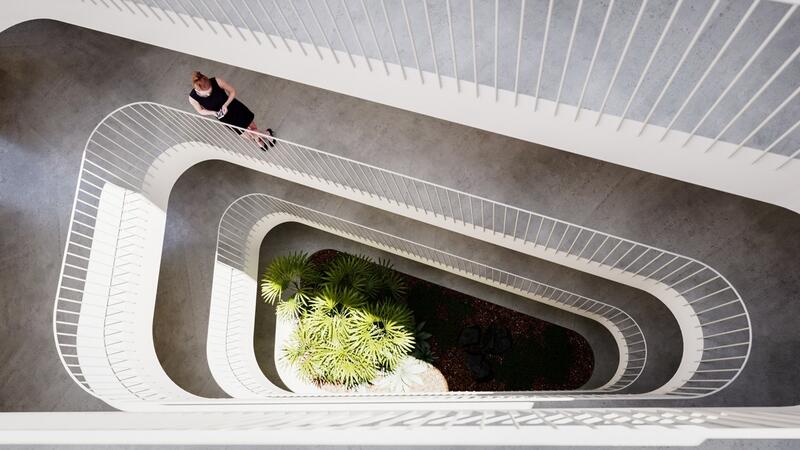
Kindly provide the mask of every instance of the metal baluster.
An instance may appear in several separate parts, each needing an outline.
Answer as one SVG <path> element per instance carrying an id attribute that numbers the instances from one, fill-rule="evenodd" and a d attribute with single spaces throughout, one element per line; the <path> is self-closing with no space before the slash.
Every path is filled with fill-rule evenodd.
<path id="1" fill-rule="evenodd" d="M 800 155 L 800 149 L 798 149 L 798 150 L 794 152 L 779 165 L 777 166 L 775 170 L 778 170 L 782 168 L 786 165 L 791 162 L 799 155 Z"/>
<path id="2" fill-rule="evenodd" d="M 765 91 L 771 84 L 795 59 L 800 52 L 800 47 L 797 47 L 793 53 L 784 62 L 769 78 L 746 103 L 733 118 L 728 121 L 726 126 L 715 136 L 710 144 L 705 150 L 704 152 L 708 152 L 730 128 L 744 113 Z M 798 91 L 796 90 L 789 98 L 788 97 L 780 107 L 784 106 L 787 101 L 795 96 Z M 780 108 L 778 108 L 773 110 L 769 118 L 775 114 Z"/>
<path id="3" fill-rule="evenodd" d="M 383 53 L 378 42 L 371 16 L 370 16 L 364 0 L 360 0 L 361 2 L 362 8 L 367 19 L 368 24 L 377 50 L 385 70 L 387 76 L 389 74 L 388 67 L 384 58 Z M 401 66 L 402 69 L 402 63 Z"/>
<path id="4" fill-rule="evenodd" d="M 349 23 L 351 27 L 357 43 L 362 54 L 364 58 L 370 72 L 372 72 L 372 68 L 371 64 L 370 59 L 365 50 L 359 35 L 354 23 L 353 19 L 345 0 L 341 0 L 344 9 Z"/>
<path id="5" fill-rule="evenodd" d="M 439 71 L 437 55 L 436 48 L 433 36 L 429 12 L 427 0 L 421 0 L 423 4 L 429 40 L 431 46 L 434 69 L 436 77 L 438 82 L 439 88 L 442 88 L 442 81 L 441 76 Z"/>
<path id="6" fill-rule="evenodd" d="M 288 29 L 292 36 L 294 40 L 300 48 L 304 55 L 307 56 L 307 53 L 302 43 L 297 36 L 294 30 L 289 23 L 281 8 L 278 4 L 276 0 L 272 0 L 273 6 L 277 11 L 283 22 Z"/>
<path id="7" fill-rule="evenodd" d="M 662 88 L 660 93 L 648 112 L 637 135 L 640 136 L 644 131 L 657 107 L 674 80 L 675 76 L 682 67 L 687 57 L 694 48 L 702 32 L 706 27 L 714 12 L 717 8 L 719 4 L 719 0 L 714 0 L 714 2 L 709 9 L 700 25 L 694 34 L 692 39 L 674 68 L 667 81 Z"/>
<path id="8" fill-rule="evenodd" d="M 451 9 L 450 0 L 446 0 L 449 33 L 450 39 L 451 51 L 453 59 L 453 67 L 454 77 L 456 81 L 457 92 L 460 93 L 461 92 L 460 85 L 460 79 L 458 73 L 457 60 L 457 56 L 455 48 L 454 39 L 453 27 L 452 22 L 452 14 Z"/>
<path id="9" fill-rule="evenodd" d="M 189 26 L 187 22 L 177 13 L 169 8 L 164 8 L 158 0 L 153 0 L 162 10 L 165 14 L 171 21 L 174 25 L 175 24 L 174 20 L 170 17 L 169 12 L 171 12 L 176 15 L 183 24 L 188 28 L 189 28 Z"/>
<path id="10" fill-rule="evenodd" d="M 388 15 L 385 4 L 385 0 L 380 0 L 380 2 L 383 14 L 390 36 L 394 52 L 404 80 L 407 79 L 404 65 L 400 57 L 395 36 L 391 22 Z"/>
<path id="11" fill-rule="evenodd" d="M 291 53 L 292 50 L 282 33 L 280 31 L 277 25 L 272 18 L 272 17 L 266 10 L 261 0 L 257 0 L 256 2 L 267 19 L 270 23 L 273 28 L 284 44 L 287 50 Z"/>
<path id="12" fill-rule="evenodd" d="M 324 60 L 323 56 L 318 47 L 306 25 L 304 20 L 300 15 L 293 1 L 289 0 L 289 4 L 295 16 L 298 20 L 302 28 L 308 37 L 311 43 L 314 48 L 320 59 L 320 60 Z"/>
<path id="13" fill-rule="evenodd" d="M 310 0 L 306 0 L 307 5 L 318 28 L 336 63 L 338 64 L 339 60 L 337 55 L 322 26 L 314 9 L 313 8 Z M 326 5 L 328 3 L 324 2 Z M 338 33 L 338 26 L 337 31 Z"/>
<path id="14" fill-rule="evenodd" d="M 582 107 L 585 94 L 594 69 L 597 56 L 606 31 L 609 18 L 614 6 L 615 0 L 610 0 L 609 4 L 606 10 L 599 35 L 594 48 L 587 73 L 582 87 L 573 121 L 577 121 Z"/>
<path id="15" fill-rule="evenodd" d="M 344 39 L 338 24 L 336 21 L 329 4 L 327 0 L 323 0 L 323 3 L 333 24 L 338 38 L 346 52 L 351 63 L 354 68 L 356 67 L 354 60 L 345 40 Z"/>
<path id="16" fill-rule="evenodd" d="M 554 111 L 555 116 L 558 112 L 563 85 L 572 51 L 574 40 L 581 16 L 583 0 L 578 0 L 578 4 L 569 41 L 561 76 L 557 93 Z"/>
<path id="17" fill-rule="evenodd" d="M 401 0 L 401 4 L 404 16 L 409 37 L 417 70 L 418 70 L 420 78 L 421 84 L 424 84 L 424 78 L 422 69 L 419 62 L 415 41 L 412 30 L 409 17 L 407 11 L 406 0 Z"/>
<path id="18" fill-rule="evenodd" d="M 649 0 L 644 0 L 641 4 L 627 38 L 621 55 L 615 67 L 614 72 L 605 93 L 594 126 L 598 125 L 604 113 L 606 105 L 612 89 L 615 84 L 622 65 L 627 55 L 634 36 Z"/>
<path id="19" fill-rule="evenodd" d="M 754 0 L 751 5 L 740 20 L 721 48 L 717 52 L 714 58 L 709 64 L 699 79 L 694 85 L 693 89 L 689 93 L 665 129 L 659 141 L 663 141 L 688 104 L 699 89 L 718 62 L 735 38 L 739 33 L 758 5 L 760 4 L 761 0 Z"/>
<path id="20" fill-rule="evenodd" d="M 219 1 L 221 0 L 214 0 L 218 8 L 222 13 L 225 18 L 238 33 L 242 39 L 242 40 L 246 42 L 247 40 L 244 35 L 241 31 L 240 27 L 236 26 L 225 10 L 220 4 Z M 224 24 L 220 24 L 223 26 L 224 28 Z"/>
<path id="21" fill-rule="evenodd" d="M 160 22 L 163 21 L 163 20 L 157 12 L 153 8 L 149 1 L 144 3 L 150 11 Z M 92 0 L 93 2 L 94 4 L 94 0 Z M 158 7 L 157 4 L 156 7 Z"/>
<path id="22" fill-rule="evenodd" d="M 544 35 L 540 57 L 537 80 L 536 85 L 534 105 L 534 111 L 537 111 L 540 94 L 541 81 L 543 70 L 546 49 L 548 41 L 550 24 L 552 18 L 553 0 L 548 0 L 548 9 Z"/>
<path id="23" fill-rule="evenodd" d="M 227 0 L 238 17 L 241 21 L 244 27 L 245 27 L 249 30 L 251 35 L 253 36 L 256 41 L 258 45 L 262 45 L 261 41 L 257 36 L 254 31 L 246 21 L 243 16 L 239 10 L 236 6 L 237 5 L 231 1 L 233 0 Z M 246 2 L 244 2 L 246 6 Z"/>
<path id="24" fill-rule="evenodd" d="M 754 136 L 773 118 L 800 93 L 800 85 L 789 96 L 782 101 L 780 105 L 773 109 L 771 113 L 765 118 L 744 138 L 739 143 L 736 147 L 728 156 L 728 158 L 735 156 L 748 141 Z M 767 148 L 771 149 L 777 142 L 784 137 L 800 123 L 800 121 L 792 127 L 771 145 Z M 759 157 L 763 156 L 767 151 L 763 151 Z"/>
<path id="25" fill-rule="evenodd" d="M 642 84 L 642 83 L 663 43 L 664 39 L 672 25 L 673 22 L 684 0 L 678 0 L 672 11 L 664 28 L 661 32 L 654 49 L 651 53 L 646 64 L 639 77 L 631 95 L 627 100 L 626 105 L 618 123 L 616 130 L 619 131 L 630 109 L 632 103 Z"/>
<path id="26" fill-rule="evenodd" d="M 760 154 L 756 158 L 751 161 L 751 165 L 755 163 L 762 159 L 766 154 L 770 153 L 773 148 L 785 138 L 799 127 L 800 127 L 800 121 L 797 121 L 794 125 L 790 127 L 782 134 L 777 138 L 773 140 L 771 144 L 764 148 Z"/>
<path id="27" fill-rule="evenodd" d="M 521 0 L 520 17 L 518 31 L 517 51 L 515 68 L 514 91 L 514 106 L 516 107 L 518 103 L 519 92 L 518 88 L 519 84 L 519 75 L 521 55 L 522 39 L 524 31 L 524 23 L 526 0 Z"/>
<path id="28" fill-rule="evenodd" d="M 799 6 L 795 4 L 790 7 L 782 17 L 778 23 L 774 26 L 769 34 L 749 58 L 745 65 L 740 68 L 732 80 L 728 83 L 726 87 L 711 106 L 704 114 L 691 131 L 681 146 L 685 147 L 708 117 L 716 108 L 742 76 L 750 67 L 760 55 L 761 53 L 778 33 L 782 29 L 784 25 Z"/>
<path id="29" fill-rule="evenodd" d="M 494 17 L 494 77 L 494 87 L 495 101 L 498 101 L 499 97 L 498 82 L 498 73 L 499 39 L 499 0 L 495 0 Z"/>
<path id="30" fill-rule="evenodd" d="M 474 0 L 470 0 L 470 13 L 471 33 L 473 68 L 473 80 L 475 84 L 475 90 L 476 98 L 480 97 L 479 96 L 479 82 L 477 74 L 477 64 L 476 41 L 476 37 L 474 10 Z"/>
<path id="31" fill-rule="evenodd" d="M 197 6 L 195 2 L 190 1 L 189 4 L 191 5 L 198 17 L 202 18 L 212 32 L 216 35 L 218 34 L 217 30 L 215 29 L 208 19 L 204 16 L 202 14 Z"/>

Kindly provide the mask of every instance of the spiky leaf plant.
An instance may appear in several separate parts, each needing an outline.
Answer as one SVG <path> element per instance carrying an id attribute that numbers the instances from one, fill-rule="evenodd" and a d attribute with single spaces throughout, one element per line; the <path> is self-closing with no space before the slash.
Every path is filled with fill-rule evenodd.
<path id="1" fill-rule="evenodd" d="M 347 341 L 347 335 L 352 327 L 353 312 L 359 307 L 364 305 L 365 301 L 362 295 L 353 288 L 343 288 L 337 289 L 326 285 L 311 301 L 309 312 L 304 320 L 310 332 L 322 340 L 337 339 Z"/>
<path id="2" fill-rule="evenodd" d="M 403 278 L 392 269 L 389 261 L 381 261 L 377 264 L 367 257 L 342 254 L 325 263 L 314 263 L 303 252 L 276 258 L 268 268 L 262 280 L 261 294 L 265 301 L 277 304 L 277 313 L 281 318 L 297 319 L 296 329 L 283 348 L 283 359 L 297 368 L 301 377 L 312 383 L 329 383 L 352 388 L 370 383 L 382 372 L 392 372 L 415 347 L 415 327 L 412 313 L 401 301 L 405 294 L 406 288 Z"/>
<path id="3" fill-rule="evenodd" d="M 341 384 L 349 388 L 365 383 L 371 382 L 377 375 L 377 369 L 368 356 L 362 352 L 354 351 L 346 344 L 338 340 L 332 340 L 321 344 L 318 348 L 318 359 L 323 372 L 321 379 L 327 383 Z"/>
<path id="4" fill-rule="evenodd" d="M 407 287 L 405 282 L 401 275 L 393 269 L 391 262 L 385 259 L 380 259 L 375 267 L 375 279 L 379 280 L 379 284 L 375 291 L 375 298 L 382 299 L 389 299 L 398 300 L 405 297 Z"/>
<path id="5" fill-rule="evenodd" d="M 307 306 L 307 299 L 303 296 L 295 295 L 279 302 L 276 308 L 276 313 L 280 318 L 291 320 L 298 319 L 305 313 Z"/>
<path id="6" fill-rule="evenodd" d="M 288 340 L 283 350 L 283 359 L 296 366 L 301 376 L 308 381 L 317 382 L 323 378 L 322 366 L 320 363 L 317 349 L 320 344 L 304 323 L 300 322 Z"/>
<path id="7" fill-rule="evenodd" d="M 385 301 L 354 310 L 353 315 L 353 331 L 350 343 L 351 350 L 365 353 L 374 364 L 384 370 L 393 371 L 401 360 L 414 349 L 414 322 L 412 313 L 405 305 L 388 301 Z"/>
<path id="8" fill-rule="evenodd" d="M 288 341 L 283 351 L 283 358 L 296 367 L 300 376 L 308 382 L 317 383 L 328 383 L 345 386 L 349 388 L 362 384 L 371 382 L 377 375 L 378 369 L 368 356 L 363 351 L 353 351 L 348 343 L 350 337 L 340 329 L 335 338 L 323 338 L 318 330 L 310 326 L 308 321 L 301 321 Z"/>
<path id="9" fill-rule="evenodd" d="M 306 253 L 294 253 L 275 258 L 266 270 L 262 278 L 261 287 L 261 296 L 265 302 L 272 304 L 278 303 L 277 313 L 286 318 L 299 318 L 311 296 L 319 276 L 317 271 Z"/>
<path id="10" fill-rule="evenodd" d="M 335 289 L 350 288 L 360 293 L 368 298 L 373 281 L 374 264 L 369 259 L 365 257 L 342 254 L 333 260 L 326 268 L 322 277 L 322 286 Z"/>
<path id="11" fill-rule="evenodd" d="M 389 298 L 399 300 L 405 296 L 406 286 L 403 279 L 392 267 L 391 263 L 387 260 L 381 260 L 376 264 L 371 258 L 364 256 L 340 255 L 331 262 L 325 269 L 322 278 L 323 285 L 336 288 L 351 287 L 359 292 L 369 301 L 377 301 Z"/>

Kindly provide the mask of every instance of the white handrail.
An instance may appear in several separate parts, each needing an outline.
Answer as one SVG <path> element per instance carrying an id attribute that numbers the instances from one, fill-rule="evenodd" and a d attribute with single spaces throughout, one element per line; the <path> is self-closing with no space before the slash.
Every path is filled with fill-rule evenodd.
<path id="1" fill-rule="evenodd" d="M 617 307 L 498 269 L 446 252 L 264 194 L 249 194 L 238 199 L 228 207 L 220 220 L 214 280 L 212 291 L 212 313 L 209 325 L 209 359 L 214 376 L 223 389 L 233 396 L 243 392 L 264 397 L 274 396 L 276 389 L 266 380 L 252 357 L 252 334 L 240 324 L 253 322 L 255 306 L 258 252 L 263 238 L 270 228 L 284 221 L 295 221 L 417 261 L 595 320 L 608 329 L 617 343 L 620 354 L 619 366 L 610 380 L 600 387 L 589 390 L 546 392 L 541 394 L 587 394 L 620 391 L 636 381 L 644 368 L 647 357 L 647 348 L 644 335 L 635 320 Z M 236 364 L 229 363 L 233 353 Z M 229 325 L 233 317 L 236 327 Z M 212 348 L 218 353 L 212 355 Z"/>
<path id="2" fill-rule="evenodd" d="M 360 0 L 363 17 L 350 14 L 345 0 L 342 7 L 325 2 L 327 15 L 316 14 L 312 6 L 300 10 L 290 1 L 288 9 L 280 2 L 257 1 L 259 8 L 252 8 L 244 1 L 219 2 L 215 4 L 221 14 L 197 8 L 190 12 L 177 0 L 132 0 L 115 9 L 118 14 L 143 15 L 143 5 L 153 12 L 151 20 L 159 20 L 155 10 L 174 13 L 188 28 L 190 20 L 200 32 L 207 32 L 198 22 L 215 23 L 226 31 L 229 39 L 247 41 L 245 31 L 260 43 L 259 34 L 271 42 L 273 37 L 285 38 L 271 16 L 280 17 L 295 43 L 306 54 L 302 44 L 311 44 L 320 60 L 326 60 L 306 23 L 314 23 L 336 64 L 343 62 L 336 52 L 346 53 L 355 70 L 354 56 L 370 65 L 370 58 L 379 56 L 388 77 L 390 73 L 387 63 L 397 65 L 407 81 L 406 71 L 416 71 L 423 85 L 427 76 L 439 78 L 443 76 L 474 82 L 476 98 L 482 86 L 493 89 L 496 102 L 500 90 L 510 92 L 516 100 L 522 92 L 517 80 L 527 78 L 537 80 L 530 93 L 537 108 L 540 99 L 554 101 L 553 113 L 558 115 L 560 103 L 574 106 L 574 118 L 583 110 L 599 112 L 593 126 L 598 126 L 601 118 L 609 113 L 605 107 L 620 70 L 638 71 L 638 82 L 633 90 L 620 93 L 626 107 L 617 120 L 620 127 L 624 120 L 631 119 L 639 123 L 639 135 L 650 123 L 663 126 L 660 141 L 677 132 L 687 141 L 697 135 L 712 138 L 714 142 L 727 137 L 700 127 L 753 62 L 796 10 L 796 2 L 781 0 L 755 0 L 737 19 L 735 27 L 709 50 L 699 51 L 694 48 L 700 36 L 715 31 L 714 14 L 717 2 L 703 8 L 705 19 L 698 25 L 678 12 L 685 6 L 679 1 L 659 35 L 655 49 L 639 49 L 635 58 L 626 59 L 630 42 L 636 34 L 645 41 L 654 30 L 639 27 L 639 18 L 648 6 L 646 0 L 637 5 L 616 5 L 618 14 L 626 15 L 628 10 L 637 12 L 637 18 L 628 33 L 623 51 L 621 42 L 604 42 L 606 28 L 617 26 L 604 21 L 593 42 L 590 69 L 584 78 L 580 68 L 570 67 L 574 38 L 581 25 L 581 2 L 574 13 L 561 11 L 565 6 L 552 3 L 548 5 L 538 62 L 520 52 L 525 32 L 530 40 L 538 42 L 533 27 L 524 28 L 525 5 L 518 10 L 496 1 L 494 14 L 476 15 L 474 1 L 456 3 L 468 20 L 462 24 L 454 24 L 451 5 L 446 5 L 451 47 L 448 55 L 440 54 L 439 58 L 451 57 L 454 61 L 452 74 L 440 75 L 433 34 L 415 37 L 411 17 L 429 23 L 432 12 L 427 3 L 379 3 L 384 20 L 372 20 L 368 5 Z M 706 78 L 724 56 L 748 51 L 748 40 L 734 39 L 744 26 L 760 28 L 774 27 L 708 110 L 699 104 L 693 109 L 686 107 L 699 91 L 704 92 Z M 654 114 L 675 77 L 695 66 L 705 69 L 703 75 L 689 86 L 677 112 L 665 115 L 654 123 Z M 614 67 L 615 76 L 604 86 L 591 85 L 598 95 L 607 94 L 600 107 L 583 102 L 596 65 Z M 557 12 L 573 16 L 561 18 L 571 27 L 569 42 L 564 53 L 554 52 L 548 39 Z M 498 41 L 501 28 L 497 20 L 500 8 L 509 8 L 503 13 L 519 24 L 517 47 L 499 48 Z M 769 151 L 780 157 L 773 166 L 776 171 L 796 157 L 793 148 L 778 148 L 778 142 L 755 143 L 753 149 Z M 361 47 L 351 50 L 344 39 L 361 42 L 356 29 L 358 25 L 369 26 L 377 56 Z M 579 99 L 566 99 L 561 96 L 565 80 L 572 71 L 583 81 Z M 560 68 L 556 93 L 545 93 L 542 89 L 543 70 L 548 64 Z M 749 22 L 754 9 L 780 10 L 782 19 L 773 24 Z M 754 119 L 738 125 L 751 132 L 744 142 L 730 142 L 743 146 L 776 117 L 770 115 L 764 122 Z M 491 84 L 474 81 L 478 76 L 479 58 L 490 58 L 486 65 L 495 68 Z M 661 44 L 675 36 L 681 30 L 691 30 L 693 37 L 687 45 L 672 48 Z M 500 59 L 516 62 L 506 78 L 515 80 L 512 85 L 498 86 Z M 643 83 L 663 72 L 670 73 L 669 81 L 652 92 L 642 90 Z M 463 73 L 455 62 L 458 49 L 463 53 L 471 53 L 471 66 Z M 418 54 L 420 46 L 434 55 L 432 68 L 422 67 Z M 458 25 L 470 28 L 469 39 L 454 40 L 453 28 Z M 645 113 L 630 117 L 631 106 L 640 102 L 650 102 Z M 617 61 L 613 58 L 595 59 L 601 48 L 607 52 L 622 53 Z M 406 23 L 406 32 L 401 34 L 390 25 L 394 19 Z M 408 66 L 399 58 L 402 53 L 413 55 L 414 65 Z M 386 49 L 377 36 L 386 33 L 391 47 Z M 742 111 L 748 110 L 760 94 L 754 93 Z M 607 19 L 615 6 L 612 1 L 602 16 Z M 343 15 L 347 16 L 351 27 L 339 27 Z M 787 113 L 778 118 L 784 122 L 795 122 Z M 476 33 L 478 27 L 492 29 L 494 33 Z M 491 48 L 495 51 L 482 55 L 477 48 Z M 643 70 L 633 61 L 648 60 Z M 337 30 L 335 36 L 327 36 L 325 28 Z M 232 27 L 238 31 L 238 36 L 232 35 L 225 27 Z M 113 12 L 108 4 L 92 2 Z M 303 30 L 302 37 L 296 34 L 294 28 Z M 271 22 L 270 30 L 262 25 Z M 699 116 L 687 119 L 688 113 Z M 244 17 L 251 17 L 252 26 Z M 688 123 L 678 122 L 680 116 Z M 665 57 L 661 53 L 672 52 Z"/>
<path id="3" fill-rule="evenodd" d="M 380 446 L 390 442 L 395 445 L 460 445 L 483 446 L 508 445 L 610 446 L 698 446 L 708 439 L 742 440 L 755 439 L 798 439 L 800 435 L 800 407 L 774 407 L 769 408 L 541 408 L 530 410 L 412 410 L 388 409 L 380 411 L 356 409 L 339 410 L 317 409 L 305 411 L 287 411 L 277 408 L 264 412 L 188 413 L 169 412 L 164 413 L 97 412 L 67 413 L 4 413 L 0 426 L 0 444 L 71 444 L 96 445 L 99 441 L 105 444 L 208 445 L 271 445 L 280 444 L 329 445 L 333 443 L 369 446 Z"/>
<path id="4" fill-rule="evenodd" d="M 474 237 L 647 290 L 662 300 L 678 319 L 684 339 L 684 355 L 678 374 L 657 393 L 671 397 L 699 397 L 715 393 L 736 379 L 749 357 L 752 335 L 748 313 L 735 288 L 716 270 L 694 259 L 396 173 L 280 139 L 269 153 L 231 132 L 229 125 L 154 103 L 142 102 L 123 106 L 106 117 L 96 128 L 87 142 L 71 220 L 54 317 L 54 332 L 62 360 L 74 379 L 91 392 L 103 391 L 104 398 L 122 401 L 174 398 L 192 402 L 193 398 L 175 386 L 158 366 L 152 346 L 136 347 L 134 357 L 104 357 L 108 345 L 122 348 L 152 339 L 149 323 L 152 313 L 168 196 L 175 179 L 189 166 L 205 159 L 222 159 Z M 110 375 L 119 382 L 136 383 L 136 391 L 118 384 L 105 390 L 88 382 L 87 377 Z M 94 313 L 103 320 L 115 315 L 110 324 L 119 328 L 107 333 L 104 325 L 93 322 Z M 126 321 L 135 320 L 142 329 L 127 337 Z M 150 358 L 156 366 L 138 370 L 133 363 Z M 105 216 L 108 210 L 117 211 L 116 221 Z M 104 293 L 92 290 L 94 286 L 106 286 Z M 115 257 L 117 251 L 125 252 L 125 259 Z"/>

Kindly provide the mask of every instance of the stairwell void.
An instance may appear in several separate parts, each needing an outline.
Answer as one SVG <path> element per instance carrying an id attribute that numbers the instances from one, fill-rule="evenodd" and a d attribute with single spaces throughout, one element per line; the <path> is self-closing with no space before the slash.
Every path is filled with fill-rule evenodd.
<path id="1" fill-rule="evenodd" d="M 767 363 L 763 359 L 768 355 L 774 355 L 776 347 L 779 344 L 772 345 L 773 342 L 778 342 L 766 336 L 763 331 L 763 327 L 759 327 L 757 326 L 755 330 L 759 335 L 756 340 L 757 350 L 754 354 L 756 358 L 760 358 L 762 363 Z M 4 174 L 6 179 L 9 179 L 21 185 L 25 185 L 24 180 L 19 178 L 19 175 L 31 173 L 25 169 L 24 165 L 20 166 L 12 162 L 13 170 L 10 170 Z M 756 233 L 750 233 L 747 240 L 751 240 L 751 243 L 756 247 L 752 247 L 753 252 L 757 252 L 761 248 L 771 248 L 769 242 L 763 238 L 764 234 L 763 232 L 758 232 Z M 748 288 L 749 292 L 748 299 L 768 298 L 773 299 L 781 296 L 780 295 L 776 295 L 771 283 L 773 283 L 772 278 L 764 278 L 765 286 L 767 290 L 763 296 L 753 295 L 752 287 Z M 720 266 L 718 262 L 713 265 L 720 267 L 727 267 L 727 269 L 723 270 L 723 273 L 731 276 L 732 280 L 739 280 L 743 279 L 742 274 L 737 270 L 723 264 Z M 70 133 L 65 134 L 63 127 L 54 127 L 50 125 L 45 125 L 48 130 L 47 136 L 62 136 L 68 138 Z M 768 308 L 770 302 L 757 300 L 758 301 L 748 301 L 748 306 L 754 306 L 757 311 L 764 312 L 764 308 Z M 775 220 L 775 214 L 768 216 L 772 219 L 768 221 L 772 224 L 771 226 L 777 226 L 777 230 L 787 230 L 792 228 L 790 227 L 787 228 L 786 223 L 779 220 Z M 650 240 L 646 238 L 639 237 L 636 239 L 645 242 L 660 242 L 659 246 L 665 248 L 680 248 L 680 246 L 676 245 L 675 246 L 662 243 L 665 241 L 658 239 Z M 48 161 L 52 161 L 52 149 L 36 147 L 38 152 L 43 156 L 48 155 Z M 26 210 L 18 206 L 14 200 L 11 205 L 18 211 L 22 214 Z M 605 229 L 623 230 L 627 229 L 623 226 L 613 226 L 607 227 Z M 653 188 L 652 182 L 639 187 L 646 190 Z M 44 210 L 51 206 L 46 202 L 43 202 L 38 206 Z M 521 424 L 529 423 L 522 417 L 518 415 L 516 417 Z M 16 54 L 16 51 L 8 48 L 2 50 L 8 54 Z M 56 198 L 58 195 L 58 189 L 50 189 L 50 193 Z M 152 54 L 168 54 L 169 52 L 152 50 Z M 708 220 L 706 220 L 700 215 L 697 220 L 701 223 L 708 223 Z M 31 80 L 35 80 L 37 76 L 38 71 L 31 72 Z M 78 32 L 74 30 L 72 32 L 82 35 L 93 34 L 85 31 Z M 756 373 L 757 369 L 751 363 L 746 370 L 749 369 L 756 369 L 756 371 L 749 371 L 749 373 Z M 29 116 L 30 107 L 21 107 L 20 112 L 27 111 Z M 17 138 L 13 132 L 7 135 L 13 141 Z M 621 234 L 626 235 L 639 236 L 635 233 L 631 235 L 629 231 L 624 232 L 618 231 Z M 698 236 L 685 236 L 690 241 L 698 239 Z M 61 164 L 69 161 L 62 158 L 57 159 Z M 781 317 L 780 314 L 774 314 L 773 317 L 776 321 Z M 757 221 L 754 223 L 760 223 L 762 224 L 756 227 L 767 226 L 766 221 L 763 223 Z M 510 424 L 513 420 L 507 417 L 504 419 Z M 62 25 L 55 28 L 59 29 L 69 28 Z M 64 152 L 64 156 L 68 156 L 69 154 L 65 148 Z M 26 145 L 30 146 L 32 142 L 26 140 Z M 585 223 L 580 220 L 571 219 L 574 221 L 580 223 Z M 462 190 L 470 191 L 469 187 L 465 189 L 462 184 Z M 742 202 L 727 203 L 730 204 L 741 204 Z M 135 47 L 137 45 L 129 42 L 128 44 Z M 712 207 L 710 209 L 719 212 L 719 210 Z M 792 243 L 790 241 L 784 241 L 787 245 Z M 664 219 L 668 221 L 670 220 L 669 215 Z M 315 144 L 324 147 L 324 143 Z M 31 193 L 36 192 L 36 189 L 31 189 Z M 47 185 L 59 185 L 56 183 L 51 183 Z M 30 31 L 31 27 L 29 25 L 26 30 Z M 53 61 L 57 61 L 59 58 L 52 58 Z M 726 388 L 723 393 L 727 391 L 732 388 Z M 25 102 L 19 102 L 19 105 L 23 105 Z M 748 209 L 742 205 L 742 210 Z M 713 399 L 718 396 L 713 396 L 708 399 Z M 495 419 L 495 416 L 490 416 L 490 419 Z M 692 404 L 691 402 L 681 403 L 684 404 Z M 59 234 L 54 231 L 52 234 L 55 235 Z M 14 147 L 12 147 L 12 155 L 14 151 Z M 36 227 L 24 227 L 27 229 Z M 602 226 L 596 228 L 604 229 Z M 771 343 L 767 345 L 766 340 Z M 792 233 L 787 233 L 788 237 Z M 737 287 L 740 287 L 739 283 L 737 283 Z M 92 124 L 96 123 L 96 118 L 95 120 Z M 776 277 L 775 279 L 780 279 L 780 277 Z M 81 140 L 85 139 L 81 136 Z M 79 160 L 75 157 L 75 161 Z M 524 204 L 524 202 L 520 202 L 520 204 Z M 737 383 L 738 386 L 742 383 Z M 744 279 L 748 279 L 746 276 Z M 734 389 L 740 389 L 738 387 Z M 774 375 L 779 376 L 779 374 Z M 762 380 L 767 378 L 762 378 Z"/>
<path id="2" fill-rule="evenodd" d="M 87 145 L 56 311 L 55 331 L 60 347 L 71 349 L 62 354 L 67 369 L 87 390 L 115 401 L 152 403 L 151 399 L 193 399 L 171 384 L 155 362 L 149 324 L 152 319 L 152 303 L 140 299 L 154 298 L 158 267 L 142 262 L 159 256 L 168 197 L 176 178 L 188 167 L 207 158 L 226 160 L 408 217 L 643 289 L 661 299 L 677 318 L 683 337 L 683 359 L 674 377 L 650 396 L 703 397 L 727 386 L 738 375 L 749 354 L 750 326 L 746 310 L 735 289 L 715 270 L 696 260 L 391 172 L 278 139 L 276 151 L 266 153 L 250 146 L 219 124 L 157 104 L 141 103 L 119 108 L 98 125 Z M 248 292 L 248 301 L 254 299 L 253 258 L 263 235 L 280 215 L 297 215 L 298 205 L 275 207 L 273 198 L 247 197 L 232 205 L 221 221 L 213 297 L 235 301 L 234 292 Z M 611 323 L 626 313 L 584 297 L 524 279 L 510 282 L 511 289 L 551 299 L 554 304 L 603 316 Z M 617 326 L 621 360 L 639 362 L 646 349 L 629 347 L 644 343 L 633 321 Z M 108 359 L 109 366 L 81 366 L 80 347 L 91 348 L 88 358 L 102 358 L 98 351 L 115 354 L 133 352 L 138 358 Z M 471 273 L 496 283 L 494 273 L 470 267 L 475 262 L 454 260 L 448 264 L 461 273 Z M 129 329 L 128 322 L 109 317 L 128 314 L 145 322 L 145 332 Z M 85 299 L 98 308 L 112 308 L 102 318 L 81 314 Z M 636 378 L 642 366 L 625 366 L 619 377 Z M 209 358 L 225 359 L 210 341 L 221 333 L 210 332 Z M 91 347 L 84 344 L 87 329 L 102 330 Z M 126 337 L 108 349 L 107 330 Z M 226 308 L 213 306 L 210 326 L 240 322 L 213 319 L 215 312 Z M 109 388 L 91 386 L 92 378 L 111 382 Z M 120 371 L 133 371 L 137 376 L 121 379 Z M 138 367 L 144 354 L 154 363 Z M 412 243 L 381 244 L 399 249 Z M 108 283 L 106 294 L 93 288 Z M 221 248 L 223 237 L 233 254 Z M 234 378 L 246 385 L 234 367 Z M 253 329 L 240 329 L 249 339 Z M 224 353 L 232 348 L 223 340 Z M 251 373 L 257 367 L 250 357 Z M 318 223 L 323 219 L 311 218 L 309 223 Z M 132 298 L 139 299 L 130 311 Z M 632 328 L 633 336 L 621 333 Z M 252 316 L 241 323 L 252 324 Z M 228 328 L 220 335 L 231 336 Z"/>

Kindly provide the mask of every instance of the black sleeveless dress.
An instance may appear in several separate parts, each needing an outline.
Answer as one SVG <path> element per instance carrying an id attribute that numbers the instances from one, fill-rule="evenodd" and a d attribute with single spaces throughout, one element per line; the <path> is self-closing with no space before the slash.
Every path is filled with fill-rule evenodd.
<path id="1" fill-rule="evenodd" d="M 220 119 L 221 122 L 238 127 L 246 128 L 254 121 L 254 114 L 241 102 L 235 98 L 228 106 L 226 115 Z M 219 111 L 227 100 L 228 96 L 224 90 L 220 87 L 215 78 L 210 78 L 209 80 L 212 88 L 210 96 L 204 97 L 199 95 L 193 88 L 190 93 L 190 97 L 199 103 L 204 109 L 212 111 Z M 243 131 L 236 128 L 229 128 L 241 135 Z"/>

